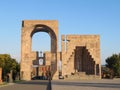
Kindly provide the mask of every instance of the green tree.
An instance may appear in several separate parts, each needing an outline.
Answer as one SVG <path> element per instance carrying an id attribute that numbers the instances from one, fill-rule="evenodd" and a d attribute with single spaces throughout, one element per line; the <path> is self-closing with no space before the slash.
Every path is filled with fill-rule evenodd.
<path id="1" fill-rule="evenodd" d="M 120 54 L 113 54 L 113 55 L 107 58 L 106 61 L 107 64 L 106 65 L 111 71 L 112 72 L 114 73 L 114 76 L 120 76 Z"/>
<path id="2" fill-rule="evenodd" d="M 10 73 L 11 69 L 13 72 L 13 78 L 15 78 L 17 74 L 20 70 L 20 67 L 18 66 L 20 66 L 18 62 L 17 63 L 16 59 L 10 58 L 12 57 L 8 54 L 0 54 L 0 68 L 1 66 L 3 71 L 2 72 L 3 76 L 2 74 L 3 80 L 7 74 Z"/>

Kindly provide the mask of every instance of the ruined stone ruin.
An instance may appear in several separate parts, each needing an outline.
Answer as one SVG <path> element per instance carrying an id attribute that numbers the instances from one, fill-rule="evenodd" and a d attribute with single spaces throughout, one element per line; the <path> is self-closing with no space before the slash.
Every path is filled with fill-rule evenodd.
<path id="1" fill-rule="evenodd" d="M 58 21 L 54 20 L 24 20 L 22 23 L 21 45 L 21 79 L 24 80 L 31 80 L 32 76 L 34 75 L 38 75 L 38 73 L 42 72 L 42 68 L 44 68 L 43 72 L 47 72 L 47 68 L 48 66 L 51 74 L 51 78 L 54 79 L 59 79 L 59 74 L 60 70 L 58 68 L 58 62 L 61 61 L 62 63 L 62 67 L 61 73 L 65 80 L 66 79 L 86 79 L 101 78 L 101 73 L 100 54 L 100 36 L 98 35 L 62 35 L 61 38 L 61 51 L 58 51 Z M 43 57 L 40 57 L 38 56 L 38 52 L 36 51 L 32 51 L 31 46 L 32 48 L 31 42 L 32 44 L 32 36 L 38 32 L 45 32 L 49 34 L 51 39 L 51 51 L 45 52 L 43 52 Z M 42 66 L 38 66 L 37 69 L 39 71 L 35 72 L 36 68 L 34 67 L 34 63 L 38 63 L 37 60 L 39 59 L 42 58 L 44 61 L 44 65 Z M 36 72 L 37 74 L 34 73 Z"/>

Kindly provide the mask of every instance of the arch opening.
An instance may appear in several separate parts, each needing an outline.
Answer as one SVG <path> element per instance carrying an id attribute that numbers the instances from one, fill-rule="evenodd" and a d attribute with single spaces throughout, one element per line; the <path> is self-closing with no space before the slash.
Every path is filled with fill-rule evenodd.
<path id="1" fill-rule="evenodd" d="M 36 25 L 34 29 L 31 33 L 31 39 L 35 33 L 40 32 L 44 32 L 48 33 L 51 39 L 51 53 L 56 53 L 57 51 L 57 38 L 53 30 L 49 27 L 45 25 L 39 24 L 37 25 Z"/>
<path id="2" fill-rule="evenodd" d="M 50 37 L 47 33 L 43 32 L 38 32 L 34 34 L 32 38 L 32 51 L 36 51 L 41 52 L 50 51 L 50 46 L 51 40 L 50 42 Z M 40 55 L 39 54 L 39 56 L 40 56 Z"/>
<path id="3" fill-rule="evenodd" d="M 31 33 L 32 49 L 31 51 L 36 50 L 34 51 L 38 51 L 37 52 L 36 60 L 33 60 L 33 68 L 32 75 L 34 75 L 30 78 L 34 79 L 34 78 L 45 80 L 43 79 L 48 79 L 49 77 L 49 75 L 46 75 L 51 72 L 51 60 L 55 60 L 52 58 L 54 58 L 53 54 L 54 54 L 54 56 L 57 51 L 57 47 L 56 44 L 57 46 L 57 41 L 56 36 L 52 29 L 45 25 L 36 25 L 32 32 Z M 39 40 L 41 36 L 42 41 L 41 43 L 41 41 L 38 43 L 42 45 L 36 47 L 41 47 L 41 49 L 39 48 L 33 47 L 34 43 L 33 45 L 34 41 L 33 41 L 35 36 L 36 38 L 37 36 L 36 41 L 37 42 L 39 37 Z M 41 35 L 42 36 L 36 34 L 43 34 Z M 45 37 L 46 39 L 43 38 Z M 34 49 L 35 48 L 37 49 Z"/>
<path id="4" fill-rule="evenodd" d="M 21 38 L 22 36 L 21 41 L 21 68 L 20 73 L 21 71 L 20 75 L 22 80 L 31 80 L 32 75 L 33 67 L 34 60 L 43 59 L 44 57 L 42 56 L 45 56 L 45 60 L 47 64 L 45 64 L 50 66 L 50 68 L 48 67 L 50 69 L 51 73 L 51 78 L 56 78 L 57 76 L 57 51 L 58 45 L 57 47 L 58 33 L 58 22 L 55 20 L 45 20 L 47 21 L 41 20 L 24 20 L 22 23 L 22 33 Z M 44 49 L 45 51 L 48 50 L 51 52 L 45 53 L 45 55 L 38 55 L 38 52 L 35 51 L 39 51 L 39 54 L 41 50 L 40 50 L 38 45 L 38 49 L 34 49 L 33 46 L 33 42 L 32 42 L 34 38 L 37 35 L 35 34 L 37 34 L 41 33 L 48 34 L 47 36 L 47 40 L 49 36 L 50 39 L 49 44 L 51 44 L 46 46 L 50 48 L 48 49 Z M 41 41 L 40 42 L 41 44 Z"/>

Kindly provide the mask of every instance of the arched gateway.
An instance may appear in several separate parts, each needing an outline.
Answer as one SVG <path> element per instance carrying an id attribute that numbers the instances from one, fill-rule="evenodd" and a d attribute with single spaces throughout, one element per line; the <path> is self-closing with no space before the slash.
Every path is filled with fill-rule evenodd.
<path id="1" fill-rule="evenodd" d="M 61 40 L 61 51 L 58 51 L 58 22 L 55 20 L 25 20 L 22 22 L 21 49 L 21 79 L 24 80 L 30 80 L 32 77 L 34 72 L 36 73 L 34 69 L 33 68 L 33 63 L 35 60 L 44 59 L 45 63 L 44 66 L 42 66 L 38 68 L 40 72 L 42 72 L 42 75 L 45 74 L 50 71 L 52 79 L 58 79 L 58 76 L 63 77 L 66 79 L 87 79 L 96 78 L 100 79 L 101 77 L 101 72 L 100 53 L 100 36 L 98 35 L 62 35 Z M 49 34 L 51 39 L 51 51 L 49 52 L 44 52 L 44 57 L 38 57 L 38 53 L 34 51 L 32 51 L 32 36 L 38 32 L 45 32 Z M 59 60 L 63 61 L 60 68 L 57 67 L 60 66 Z M 37 73 L 36 75 L 40 74 L 37 71 Z M 43 69 L 45 72 L 42 71 Z"/>
<path id="2" fill-rule="evenodd" d="M 46 53 L 49 58 L 47 58 L 48 60 L 46 61 L 50 62 L 49 64 L 50 66 L 52 78 L 58 78 L 57 62 L 57 53 L 58 45 L 57 47 L 58 37 L 58 22 L 55 20 L 49 20 L 51 21 L 47 20 L 45 21 L 39 20 L 24 20 L 22 23 L 22 28 L 21 43 L 21 79 L 24 80 L 31 80 L 33 64 L 33 60 L 37 60 L 37 52 L 33 51 L 32 50 L 32 37 L 35 33 L 40 32 L 45 32 L 49 34 L 51 39 L 51 52 L 47 53 Z"/>

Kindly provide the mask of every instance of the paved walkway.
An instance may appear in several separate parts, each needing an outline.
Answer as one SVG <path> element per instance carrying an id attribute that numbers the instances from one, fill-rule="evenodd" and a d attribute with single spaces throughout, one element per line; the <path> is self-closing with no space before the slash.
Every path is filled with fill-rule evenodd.
<path id="1" fill-rule="evenodd" d="M 101 79 L 103 80 L 78 80 L 80 81 L 76 80 L 63 80 L 55 81 L 55 80 L 51 82 L 52 86 L 52 90 L 120 90 L 120 79 L 118 80 L 111 80 L 103 79 L 105 80 Z"/>
<path id="2" fill-rule="evenodd" d="M 103 79 L 101 80 L 55 80 L 51 81 L 52 86 L 52 90 L 120 90 L 120 79 L 111 80 Z M 51 86 L 49 82 L 50 81 L 44 80 L 34 80 L 32 81 L 19 83 L 17 84 L 9 84 L 9 85 L 4 87 L 0 87 L 0 90 L 51 90 Z"/>
<path id="3" fill-rule="evenodd" d="M 7 85 L 9 86 L 0 87 L 0 90 L 51 90 L 51 88 L 50 83 L 46 80 L 32 80 L 34 81 L 29 81 L 15 84 L 13 85 L 14 84 Z"/>

